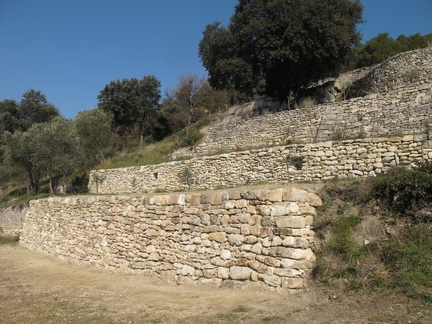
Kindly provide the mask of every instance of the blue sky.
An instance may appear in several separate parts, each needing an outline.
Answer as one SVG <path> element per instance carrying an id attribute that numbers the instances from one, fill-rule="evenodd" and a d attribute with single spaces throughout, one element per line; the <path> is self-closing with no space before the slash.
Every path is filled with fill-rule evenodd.
<path id="1" fill-rule="evenodd" d="M 234 12 L 235 0 L 0 0 L 0 100 L 13 99 L 20 101 L 23 93 L 30 89 L 40 90 L 50 102 L 59 108 L 62 115 L 68 118 L 74 118 L 77 112 L 96 107 L 98 93 L 112 80 L 153 75 L 161 81 L 163 94 L 166 89 L 173 88 L 182 74 L 193 73 L 204 77 L 206 73 L 198 57 L 198 44 L 206 25 L 215 21 L 221 21 L 225 26 Z M 389 32 L 391 36 L 432 33 L 432 0 L 363 0 L 365 23 L 358 27 L 362 32 L 364 42 L 380 33 Z"/>

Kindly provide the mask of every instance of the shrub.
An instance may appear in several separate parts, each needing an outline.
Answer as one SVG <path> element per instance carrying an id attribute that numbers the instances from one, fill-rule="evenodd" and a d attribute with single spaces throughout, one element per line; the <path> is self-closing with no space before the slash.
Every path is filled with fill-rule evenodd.
<path id="1" fill-rule="evenodd" d="M 383 202 L 385 206 L 394 210 L 397 212 L 406 212 L 410 210 L 418 209 L 432 201 L 432 164 L 428 161 L 417 163 L 417 166 L 411 169 L 404 167 L 397 167 L 391 168 L 388 172 L 377 177 L 373 184 L 373 192 L 375 197 Z"/>
<path id="2" fill-rule="evenodd" d="M 184 131 L 183 130 L 180 134 L 180 146 L 182 147 L 193 146 L 197 144 L 201 141 L 204 136 L 197 127 L 191 127 L 188 132 Z"/>
<path id="3" fill-rule="evenodd" d="M 190 192 L 192 186 L 197 183 L 197 180 L 195 176 L 191 170 L 187 167 L 185 167 L 178 173 L 178 177 L 180 182 L 187 185 Z"/>
<path id="4" fill-rule="evenodd" d="M 295 107 L 295 109 L 301 109 L 303 108 L 315 106 L 317 104 L 315 99 L 311 97 L 304 97 L 306 98 L 302 98 L 299 102 L 296 102 Z"/>
<path id="5" fill-rule="evenodd" d="M 420 80 L 420 72 L 416 69 L 411 69 L 411 70 L 406 72 L 403 76 L 406 81 L 413 83 L 411 82 L 416 82 Z"/>

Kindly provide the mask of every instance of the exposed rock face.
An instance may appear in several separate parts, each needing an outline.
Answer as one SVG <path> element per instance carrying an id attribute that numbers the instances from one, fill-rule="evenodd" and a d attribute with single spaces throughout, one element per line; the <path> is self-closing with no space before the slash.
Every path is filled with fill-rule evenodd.
<path id="1" fill-rule="evenodd" d="M 315 257 L 312 251 L 314 233 L 311 227 L 316 205 L 321 205 L 321 199 L 316 195 L 303 190 L 291 188 L 280 188 L 275 190 L 227 191 L 199 194 L 182 194 L 135 196 L 108 196 L 49 198 L 31 202 L 21 237 L 20 244 L 27 248 L 49 254 L 87 267 L 94 266 L 120 272 L 154 275 L 170 283 L 238 287 L 286 292 L 305 287 L 310 276 Z"/>

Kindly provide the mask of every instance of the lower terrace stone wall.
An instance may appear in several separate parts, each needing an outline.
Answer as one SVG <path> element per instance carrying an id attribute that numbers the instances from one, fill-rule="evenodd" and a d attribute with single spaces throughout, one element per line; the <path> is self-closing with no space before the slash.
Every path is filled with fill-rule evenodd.
<path id="1" fill-rule="evenodd" d="M 30 202 L 20 241 L 21 245 L 29 249 L 56 256 L 61 259 L 89 267 L 100 267 L 118 272 L 158 276 L 167 282 L 181 284 L 195 284 L 286 292 L 306 287 L 315 256 L 312 250 L 314 233 L 311 227 L 316 206 L 321 205 L 321 199 L 316 195 L 303 190 L 288 187 L 275 189 L 237 190 L 202 193 L 139 196 L 111 196 L 55 197 Z"/>
<path id="2" fill-rule="evenodd" d="M 193 189 L 200 188 L 204 189 L 227 188 L 248 184 L 267 183 L 283 183 L 303 181 L 319 181 L 334 178 L 353 177 L 362 178 L 376 175 L 386 171 L 391 167 L 397 165 L 412 165 L 417 161 L 432 159 L 432 141 L 426 141 L 426 135 L 409 135 L 402 137 L 380 138 L 374 138 L 340 141 L 331 141 L 307 144 L 298 144 L 260 149 L 256 149 L 212 156 L 206 156 L 184 161 L 169 162 L 157 165 L 91 171 L 90 176 L 89 191 L 95 193 L 122 193 L 147 192 L 157 189 L 172 191 L 182 189 L 187 191 L 188 185 L 180 181 L 178 174 L 186 168 L 192 173 L 194 182 Z M 95 176 L 102 179 L 96 188 Z M 295 160 L 301 164 L 296 166 Z"/>

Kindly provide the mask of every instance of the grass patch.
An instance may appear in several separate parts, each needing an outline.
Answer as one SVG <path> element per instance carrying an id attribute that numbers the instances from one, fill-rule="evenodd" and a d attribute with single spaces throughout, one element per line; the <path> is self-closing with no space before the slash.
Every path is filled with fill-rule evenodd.
<path id="1" fill-rule="evenodd" d="M 401 238 L 392 238 L 381 250 L 382 259 L 391 271 L 390 276 L 382 281 L 390 288 L 401 292 L 410 297 L 420 299 L 430 304 L 432 304 L 432 226 L 423 224 L 417 224 L 412 227 L 407 229 Z"/>
<path id="2" fill-rule="evenodd" d="M 430 181 L 432 172 L 432 166 L 427 163 L 411 169 L 395 168 L 377 178 L 359 182 L 354 180 L 334 181 L 327 183 L 321 195 L 323 201 L 313 225 L 316 232 L 316 251 L 317 261 L 313 272 L 314 278 L 328 285 L 341 284 L 348 290 L 360 290 L 369 289 L 387 293 L 391 292 L 403 294 L 407 297 L 420 300 L 428 304 L 432 304 L 432 224 L 426 220 L 420 220 L 414 217 L 414 211 L 422 208 L 429 207 L 432 197 Z M 373 231 L 370 229 L 366 232 L 367 225 L 380 228 Z M 393 226 L 393 230 L 387 231 L 387 226 Z"/>
<path id="3" fill-rule="evenodd" d="M 0 245 L 10 245 L 14 246 L 18 244 L 19 240 L 19 235 L 15 235 L 5 234 L 0 231 Z M 1 231 L 1 227 L 0 229 Z"/>

